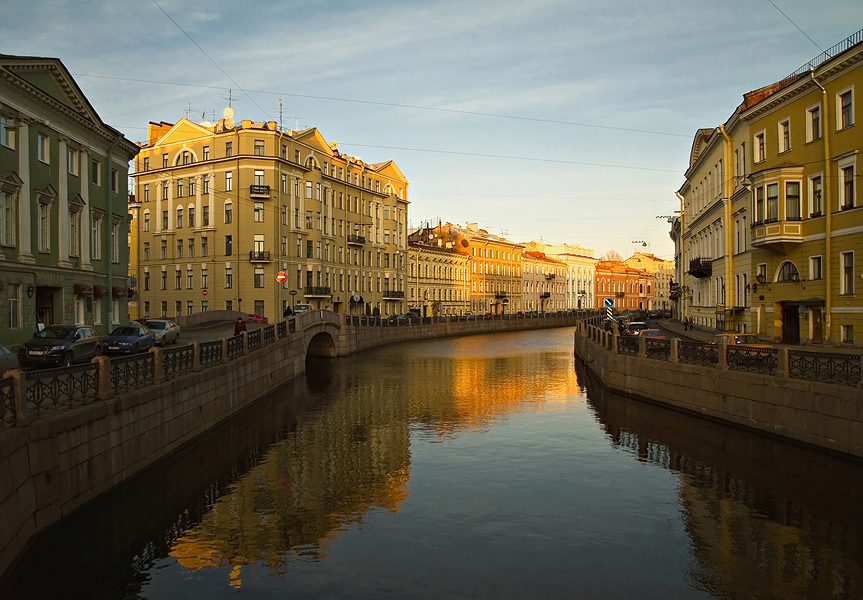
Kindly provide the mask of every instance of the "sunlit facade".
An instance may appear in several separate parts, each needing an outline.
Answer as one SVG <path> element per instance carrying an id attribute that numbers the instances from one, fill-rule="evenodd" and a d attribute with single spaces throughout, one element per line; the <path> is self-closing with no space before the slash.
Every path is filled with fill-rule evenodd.
<path id="1" fill-rule="evenodd" d="M 554 312 L 566 309 L 566 265 L 560 261 L 547 257 L 544 253 L 524 251 L 522 267 L 523 272 L 522 303 L 524 311 L 538 311 Z"/>
<path id="2" fill-rule="evenodd" d="M 407 305 L 409 310 L 423 317 L 459 315 L 469 312 L 470 302 L 469 256 L 458 251 L 453 241 L 445 242 L 432 230 L 423 228 L 411 234 L 408 243 L 408 282 Z"/>
<path id="3" fill-rule="evenodd" d="M 643 269 L 634 269 L 619 261 L 600 260 L 596 264 L 595 271 L 596 295 L 596 309 L 604 309 L 605 298 L 610 298 L 615 309 L 620 311 L 635 310 L 647 310 L 652 296 L 653 276 Z"/>

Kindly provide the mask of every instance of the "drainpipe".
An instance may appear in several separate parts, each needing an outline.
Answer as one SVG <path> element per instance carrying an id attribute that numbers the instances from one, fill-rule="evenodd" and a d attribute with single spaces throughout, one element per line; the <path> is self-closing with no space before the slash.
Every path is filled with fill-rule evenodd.
<path id="1" fill-rule="evenodd" d="M 680 202 L 680 252 L 681 260 L 679 285 L 680 289 L 680 317 L 682 321 L 686 316 L 685 306 L 686 298 L 686 293 L 684 289 L 685 277 L 685 249 L 684 240 L 685 226 L 684 199 L 676 190 L 675 193 Z"/>
<path id="2" fill-rule="evenodd" d="M 811 79 L 822 91 L 823 128 L 824 144 L 824 176 L 822 204 L 825 215 L 825 252 L 826 264 L 823 272 L 825 277 L 825 304 L 824 327 L 824 342 L 829 341 L 831 333 L 832 287 L 832 218 L 830 206 L 831 198 L 830 149 L 829 131 L 830 131 L 828 110 L 829 106 L 827 93 L 825 88 L 815 78 L 814 69 L 810 69 Z"/>
<path id="3" fill-rule="evenodd" d="M 724 226 L 725 290 L 724 299 L 726 312 L 732 306 L 731 285 L 733 274 L 733 256 L 731 251 L 732 241 L 732 214 L 733 210 L 731 198 L 734 192 L 732 178 L 727 176 L 730 170 L 733 143 L 723 124 L 717 128 L 724 138 L 723 151 L 723 180 L 725 205 L 724 210 Z"/>
<path id="4" fill-rule="evenodd" d="M 107 160 L 105 177 L 106 181 L 105 189 L 107 196 L 107 213 L 111 222 L 111 230 L 113 233 L 113 191 L 111 187 L 111 178 L 113 159 L 113 152 L 122 141 L 123 135 L 119 134 L 107 151 Z M 107 285 L 110 300 L 108 306 L 108 330 L 110 330 L 114 321 L 113 306 L 113 248 L 114 240 L 112 240 L 107 263 Z M 119 182 L 119 170 L 118 173 L 118 190 L 120 189 Z M 119 238 L 116 242 L 119 249 Z"/>

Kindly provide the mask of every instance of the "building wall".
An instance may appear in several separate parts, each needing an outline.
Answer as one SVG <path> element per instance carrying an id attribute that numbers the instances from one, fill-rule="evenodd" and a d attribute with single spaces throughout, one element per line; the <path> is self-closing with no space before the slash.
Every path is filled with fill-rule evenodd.
<path id="1" fill-rule="evenodd" d="M 544 311 L 555 312 L 566 309 L 567 289 L 566 282 L 567 268 L 563 262 L 548 257 L 542 252 L 524 252 L 523 267 L 523 281 L 522 304 L 525 311 Z"/>
<path id="2" fill-rule="evenodd" d="M 412 235 L 408 245 L 408 276 L 407 308 L 423 316 L 460 315 L 469 311 L 470 303 L 469 289 L 468 256 L 457 252 L 452 246 L 436 245 L 437 238 L 430 238 L 428 230 L 422 230 Z"/>

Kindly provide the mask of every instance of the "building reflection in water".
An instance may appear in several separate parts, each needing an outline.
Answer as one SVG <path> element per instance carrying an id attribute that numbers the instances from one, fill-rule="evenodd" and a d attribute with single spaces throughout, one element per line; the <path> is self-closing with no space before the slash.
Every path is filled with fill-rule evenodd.
<path id="1" fill-rule="evenodd" d="M 612 443 L 634 455 L 638 460 L 662 466 L 679 474 L 680 510 L 692 548 L 689 575 L 696 588 L 707 590 L 723 598 L 863 598 L 861 563 L 863 555 L 863 481 L 860 466 L 820 453 L 614 394 L 603 388 L 591 375 L 579 367 L 579 380 L 586 385 L 588 401 Z"/>

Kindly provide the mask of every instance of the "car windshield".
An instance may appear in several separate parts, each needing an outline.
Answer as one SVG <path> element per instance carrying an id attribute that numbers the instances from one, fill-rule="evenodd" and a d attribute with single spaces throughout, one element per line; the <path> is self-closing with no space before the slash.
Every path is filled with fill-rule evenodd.
<path id="1" fill-rule="evenodd" d="M 148 327 L 152 328 L 153 329 L 158 329 L 160 330 L 169 328 L 168 327 L 168 322 L 150 321 L 146 323 Z"/>
<path id="2" fill-rule="evenodd" d="M 642 332 L 644 336 L 653 337 L 662 336 L 662 332 L 657 330 L 646 330 Z"/>
<path id="3" fill-rule="evenodd" d="M 131 336 L 138 335 L 139 331 L 137 328 L 131 327 L 116 327 L 111 333 L 111 335 L 118 336 Z"/>
<path id="4" fill-rule="evenodd" d="M 56 327 L 47 327 L 37 333 L 34 337 L 44 339 L 65 339 L 69 334 L 71 330 L 66 328 Z"/>

